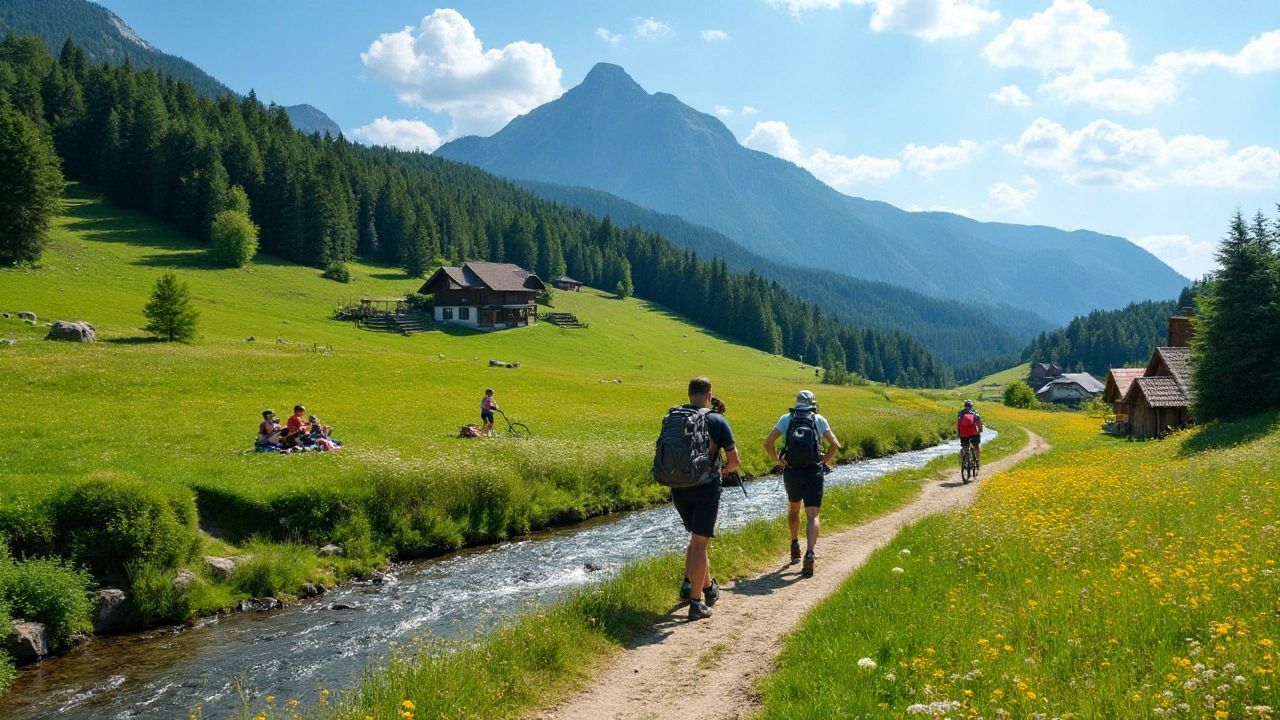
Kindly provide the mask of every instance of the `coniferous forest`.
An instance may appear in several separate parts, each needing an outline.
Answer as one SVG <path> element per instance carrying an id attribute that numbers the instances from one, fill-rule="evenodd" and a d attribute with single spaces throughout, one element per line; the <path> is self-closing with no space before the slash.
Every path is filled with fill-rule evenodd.
<path id="1" fill-rule="evenodd" d="M 416 277 L 438 264 L 477 260 L 516 263 L 547 279 L 566 273 L 600 290 L 632 292 L 747 345 L 825 367 L 833 380 L 847 373 L 907 387 L 944 387 L 953 383 L 950 371 L 908 334 L 855 327 L 840 322 L 759 275 L 730 272 L 724 260 L 704 259 L 638 227 L 623 228 L 580 211 L 560 208 L 481 170 L 424 154 L 355 145 L 342 138 L 307 136 L 293 129 L 284 108 L 226 94 L 212 100 L 188 83 L 130 66 L 91 63 L 81 48 L 69 40 L 55 59 L 38 37 L 9 35 L 0 47 L 0 103 L 19 111 L 53 141 L 67 177 L 91 185 L 118 204 L 170 222 L 189 235 L 208 243 L 212 222 L 233 187 L 244 188 L 253 222 L 260 228 L 260 251 L 319 268 L 358 257 L 403 268 Z"/>

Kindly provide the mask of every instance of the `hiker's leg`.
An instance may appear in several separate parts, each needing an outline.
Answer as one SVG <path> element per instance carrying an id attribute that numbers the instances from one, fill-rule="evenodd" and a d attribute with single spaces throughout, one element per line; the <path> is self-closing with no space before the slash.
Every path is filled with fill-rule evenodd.
<path id="1" fill-rule="evenodd" d="M 820 523 L 819 516 L 820 508 L 815 506 L 805 507 L 807 518 L 806 536 L 807 538 L 807 548 L 810 552 L 814 550 L 819 534 Z"/>
<path id="2" fill-rule="evenodd" d="M 800 523 L 800 512 L 802 504 L 800 501 L 789 502 L 788 519 L 788 525 L 790 532 L 790 537 L 792 541 L 798 540 Z"/>
<path id="3" fill-rule="evenodd" d="M 710 575 L 708 550 L 710 537 L 693 534 L 686 555 L 686 574 L 690 579 L 692 587 L 692 600 L 701 600 L 703 588 L 710 584 Z"/>

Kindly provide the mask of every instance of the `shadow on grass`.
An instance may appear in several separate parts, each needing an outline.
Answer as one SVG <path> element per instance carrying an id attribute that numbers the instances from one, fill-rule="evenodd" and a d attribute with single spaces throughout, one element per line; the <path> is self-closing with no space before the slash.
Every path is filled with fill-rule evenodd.
<path id="1" fill-rule="evenodd" d="M 1280 412 L 1272 411 L 1233 422 L 1216 422 L 1206 426 L 1182 444 L 1179 454 L 1185 457 L 1209 451 L 1234 447 L 1251 443 L 1280 430 Z"/>
<path id="2" fill-rule="evenodd" d="M 374 279 L 394 281 L 409 280 L 413 280 L 417 279 L 404 272 L 380 272 L 378 273 L 370 273 L 369 277 Z"/>
<path id="3" fill-rule="evenodd" d="M 117 345 L 141 345 L 158 343 L 163 342 L 160 338 L 149 336 L 131 336 L 125 337 L 104 338 L 101 342 Z"/>

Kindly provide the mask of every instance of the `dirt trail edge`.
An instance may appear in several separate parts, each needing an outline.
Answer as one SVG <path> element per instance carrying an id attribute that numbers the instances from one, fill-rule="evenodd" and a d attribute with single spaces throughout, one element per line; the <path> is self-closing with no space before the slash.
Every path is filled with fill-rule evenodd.
<path id="1" fill-rule="evenodd" d="M 859 526 L 820 539 L 815 577 L 800 579 L 800 565 L 786 561 L 765 574 L 725 585 L 712 619 L 688 623 L 684 604 L 629 646 L 588 688 L 559 706 L 533 714 L 537 718 L 571 719 L 690 718 L 741 718 L 760 709 L 753 689 L 757 680 L 771 671 L 784 639 L 813 607 L 835 591 L 850 573 L 862 566 L 875 550 L 887 545 L 902 528 L 926 517 L 973 501 L 979 483 L 961 484 L 958 467 L 929 482 L 918 499 L 905 507 Z M 1029 442 L 1017 452 L 983 468 L 979 480 L 1012 467 L 1022 460 L 1051 449 L 1044 439 L 1026 430 Z M 780 551 L 785 547 L 785 538 L 779 539 Z"/>

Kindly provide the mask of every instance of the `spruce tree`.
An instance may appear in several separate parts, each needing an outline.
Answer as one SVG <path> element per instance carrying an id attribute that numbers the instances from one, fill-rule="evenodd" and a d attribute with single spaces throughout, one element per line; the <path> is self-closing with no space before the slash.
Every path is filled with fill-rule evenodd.
<path id="1" fill-rule="evenodd" d="M 0 169 L 0 231 L 0 266 L 38 260 L 45 244 L 47 230 L 52 219 L 59 211 L 64 182 L 58 157 L 50 140 L 24 115 L 8 105 L 0 97 Z"/>
<path id="2" fill-rule="evenodd" d="M 144 329 L 166 341 L 190 342 L 195 336 L 199 315 L 192 302 L 188 285 L 173 272 L 165 272 L 157 281 L 149 301 L 142 312 L 149 322 Z"/>

